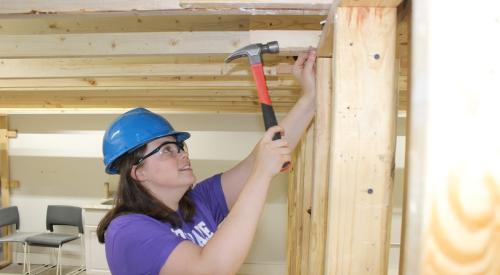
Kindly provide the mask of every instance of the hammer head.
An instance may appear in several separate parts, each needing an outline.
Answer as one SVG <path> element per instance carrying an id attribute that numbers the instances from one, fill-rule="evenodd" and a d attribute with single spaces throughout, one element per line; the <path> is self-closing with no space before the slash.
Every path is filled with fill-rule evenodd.
<path id="1" fill-rule="evenodd" d="M 249 45 L 239 49 L 228 56 L 223 62 L 228 63 L 235 59 L 246 56 L 248 56 L 251 64 L 261 64 L 262 62 L 261 54 L 266 53 L 279 53 L 279 46 L 277 41 L 273 41 L 265 44 L 258 43 Z"/>

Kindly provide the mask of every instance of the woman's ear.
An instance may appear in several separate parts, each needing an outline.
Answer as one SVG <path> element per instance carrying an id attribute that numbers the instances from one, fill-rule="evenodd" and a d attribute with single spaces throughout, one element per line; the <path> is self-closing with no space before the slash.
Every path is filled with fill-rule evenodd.
<path id="1" fill-rule="evenodd" d="M 144 181 L 144 172 L 141 168 L 140 170 L 141 167 L 134 165 L 131 170 L 130 172 L 130 176 L 135 180 L 140 182 L 143 181 Z"/>

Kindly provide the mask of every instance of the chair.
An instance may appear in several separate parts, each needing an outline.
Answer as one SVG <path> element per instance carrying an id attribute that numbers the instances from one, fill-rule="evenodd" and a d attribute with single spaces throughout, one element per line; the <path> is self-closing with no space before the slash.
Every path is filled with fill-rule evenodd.
<path id="1" fill-rule="evenodd" d="M 28 255 L 29 253 L 30 246 L 35 246 L 50 247 L 56 249 L 57 247 L 57 254 L 56 275 L 62 275 L 61 253 L 61 249 L 64 244 L 79 239 L 81 244 L 82 252 L 82 262 L 81 266 L 66 274 L 76 274 L 86 270 L 83 261 L 84 254 L 83 240 L 82 236 L 83 232 L 82 211 L 81 207 L 54 205 L 49 205 L 47 208 L 46 227 L 49 232 L 35 235 L 27 238 L 26 241 L 28 245 Z M 78 228 L 78 234 L 56 233 L 54 231 L 54 225 L 60 225 L 73 226 Z M 30 263 L 28 259 L 28 272 L 31 272 Z"/>
<path id="2" fill-rule="evenodd" d="M 0 237 L 0 243 L 14 243 L 23 245 L 23 274 L 26 274 L 27 248 L 27 244 L 26 239 L 31 236 L 35 235 L 40 233 L 22 232 L 18 231 L 19 229 L 20 221 L 19 214 L 17 206 L 11 206 L 4 208 L 0 209 L 0 227 L 14 225 L 15 223 L 15 232 L 5 236 Z"/>

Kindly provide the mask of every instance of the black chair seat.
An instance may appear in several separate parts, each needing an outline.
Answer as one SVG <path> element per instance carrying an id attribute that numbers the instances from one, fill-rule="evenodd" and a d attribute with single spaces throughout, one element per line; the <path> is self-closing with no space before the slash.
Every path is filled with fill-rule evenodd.
<path id="1" fill-rule="evenodd" d="M 77 235 L 70 234 L 52 233 L 41 233 L 43 234 L 38 234 L 27 238 L 26 241 L 29 245 L 41 246 L 48 247 L 58 247 L 62 244 L 78 239 L 80 237 Z"/>
<path id="2" fill-rule="evenodd" d="M 3 242 L 17 242 L 24 243 L 28 237 L 34 236 L 41 233 L 31 232 L 16 232 L 6 236 L 0 238 L 0 243 Z"/>

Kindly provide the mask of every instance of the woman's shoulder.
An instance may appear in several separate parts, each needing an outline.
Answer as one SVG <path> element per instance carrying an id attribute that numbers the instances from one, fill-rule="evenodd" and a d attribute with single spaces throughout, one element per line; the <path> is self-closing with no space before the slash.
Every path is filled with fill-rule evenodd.
<path id="1" fill-rule="evenodd" d="M 133 232 L 137 230 L 143 231 L 146 230 L 150 230 L 155 228 L 162 229 L 162 230 L 169 226 L 169 224 L 165 223 L 146 215 L 137 213 L 126 213 L 128 214 L 123 214 L 116 217 L 112 220 L 108 228 L 108 232 L 118 231 L 123 232 Z"/>
<path id="2" fill-rule="evenodd" d="M 200 191 L 203 189 L 210 189 L 216 187 L 221 184 L 221 179 L 222 173 L 218 173 L 199 182 L 193 187 L 193 191 Z"/>

